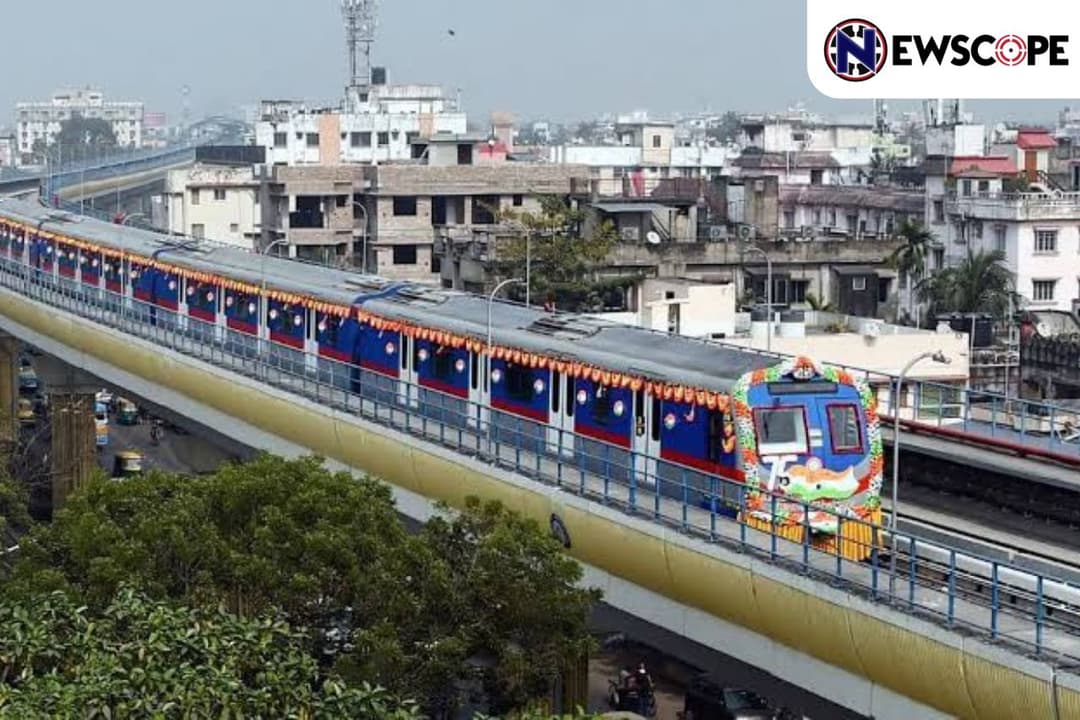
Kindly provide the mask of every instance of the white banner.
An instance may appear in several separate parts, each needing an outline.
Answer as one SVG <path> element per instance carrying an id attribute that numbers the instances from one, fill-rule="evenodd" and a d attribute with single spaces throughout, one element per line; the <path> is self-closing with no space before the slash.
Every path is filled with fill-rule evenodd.
<path id="1" fill-rule="evenodd" d="M 872 3 L 864 0 L 807 0 L 807 58 L 809 79 L 826 96 L 841 99 L 903 99 L 939 97 L 981 99 L 1057 99 L 1078 96 L 1080 89 L 1080 6 L 1064 0 L 908 0 Z"/>

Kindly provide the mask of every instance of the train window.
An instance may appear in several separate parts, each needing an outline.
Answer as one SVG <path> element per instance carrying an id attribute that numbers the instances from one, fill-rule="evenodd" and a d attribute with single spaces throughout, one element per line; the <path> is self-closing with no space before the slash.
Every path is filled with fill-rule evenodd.
<path id="1" fill-rule="evenodd" d="M 507 392 L 510 397 L 516 400 L 528 402 L 532 400 L 534 393 L 531 372 L 522 367 L 508 364 L 506 374 Z"/>
<path id="2" fill-rule="evenodd" d="M 408 360 L 409 354 L 408 350 L 410 339 L 406 336 L 402 335 L 401 340 L 400 357 L 401 367 L 404 371 L 408 369 Z"/>
<path id="3" fill-rule="evenodd" d="M 827 411 L 832 448 L 834 453 L 861 453 L 863 449 L 862 437 L 859 419 L 859 408 L 851 403 L 843 405 L 828 405 Z"/>
<path id="4" fill-rule="evenodd" d="M 774 407 L 755 410 L 755 423 L 757 434 L 758 451 L 761 456 L 797 453 L 804 454 L 808 452 L 807 431 L 803 407 Z"/>
<path id="5" fill-rule="evenodd" d="M 471 364 L 470 376 L 471 388 L 474 390 L 478 389 L 479 370 L 480 362 L 480 357 L 478 353 L 472 352 L 470 355 Z"/>
<path id="6" fill-rule="evenodd" d="M 560 372 L 552 370 L 551 408 L 553 413 L 559 413 L 562 394 L 561 389 L 561 374 Z"/>
<path id="7" fill-rule="evenodd" d="M 594 400 L 592 407 L 592 419 L 597 423 L 603 425 L 608 424 L 612 417 L 612 402 L 610 397 L 610 393 L 607 389 L 603 389 L 603 392 L 597 395 Z"/>
<path id="8" fill-rule="evenodd" d="M 454 361 L 453 353 L 443 347 L 438 353 L 437 351 L 434 357 L 434 365 L 433 370 L 434 376 L 438 379 L 447 381 L 451 380 L 453 371 Z"/>
<path id="9" fill-rule="evenodd" d="M 643 387 L 635 392 L 635 420 L 640 422 L 644 420 L 645 412 L 645 392 Z"/>
<path id="10" fill-rule="evenodd" d="M 567 417 L 573 418 L 576 406 L 575 391 L 575 384 L 576 384 L 572 378 L 568 376 L 566 384 L 566 409 Z"/>

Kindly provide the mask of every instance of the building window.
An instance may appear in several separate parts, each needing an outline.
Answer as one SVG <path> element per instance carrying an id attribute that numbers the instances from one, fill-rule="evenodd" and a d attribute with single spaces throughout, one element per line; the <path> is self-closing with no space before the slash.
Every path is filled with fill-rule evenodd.
<path id="1" fill-rule="evenodd" d="M 200 205 L 200 190 L 196 188 L 191 190 L 191 205 Z"/>
<path id="2" fill-rule="evenodd" d="M 830 208 L 828 211 L 828 221 L 827 225 L 830 227 L 836 227 L 836 217 L 837 217 L 835 208 Z"/>
<path id="3" fill-rule="evenodd" d="M 349 200 L 349 196 L 345 195 L 336 195 L 335 198 L 335 206 L 338 208 L 345 208 L 347 205 Z"/>
<path id="4" fill-rule="evenodd" d="M 236 223 L 231 223 L 230 226 L 230 232 L 234 234 L 238 233 L 239 231 L 239 225 Z"/>
<path id="5" fill-rule="evenodd" d="M 366 148 L 371 146 L 372 134 L 371 132 L 350 132 L 350 145 L 355 148 Z"/>
<path id="6" fill-rule="evenodd" d="M 311 148 L 319 146 L 319 133 L 306 133 L 306 143 L 307 147 Z"/>
<path id="7" fill-rule="evenodd" d="M 393 212 L 395 216 L 417 216 L 417 198 L 414 196 L 395 196 L 393 199 Z"/>
<path id="8" fill-rule="evenodd" d="M 984 195 L 988 194 L 990 190 L 990 186 L 989 181 L 985 180 L 980 180 L 978 183 L 978 192 L 980 195 Z"/>
<path id="9" fill-rule="evenodd" d="M 973 238 L 980 241 L 983 237 L 983 225 L 982 221 L 974 221 L 972 228 Z"/>
<path id="10" fill-rule="evenodd" d="M 933 200 L 933 216 L 935 224 L 941 224 L 945 222 L 944 211 L 944 204 L 943 200 Z"/>
<path id="11" fill-rule="evenodd" d="M 387 147 L 390 143 L 390 139 L 389 132 L 379 132 L 377 135 L 377 143 L 379 147 Z"/>
<path id="12" fill-rule="evenodd" d="M 1057 250 L 1057 236 L 1058 234 L 1056 230 L 1035 230 L 1035 253 L 1055 253 Z"/>
<path id="13" fill-rule="evenodd" d="M 287 147 L 288 139 L 288 134 L 285 132 L 275 132 L 274 135 L 274 140 L 273 140 L 275 148 L 283 148 Z"/>
<path id="14" fill-rule="evenodd" d="M 962 195 L 965 197 L 971 197 L 972 193 L 972 180 L 966 179 L 961 182 Z"/>
<path id="15" fill-rule="evenodd" d="M 191 236 L 195 238 L 201 239 L 205 238 L 205 224 L 192 224 L 191 229 Z"/>
<path id="16" fill-rule="evenodd" d="M 1050 302 L 1054 300 L 1056 280 L 1035 280 L 1033 283 L 1033 300 L 1036 302 Z"/>
<path id="17" fill-rule="evenodd" d="M 784 223 L 784 227 L 789 229 L 795 227 L 795 210 L 783 210 Z"/>
<path id="18" fill-rule="evenodd" d="M 890 296 L 892 283 L 890 278 L 878 277 L 878 300 L 880 303 L 884 303 L 888 302 Z"/>
<path id="19" fill-rule="evenodd" d="M 441 257 L 433 254 L 431 264 L 431 272 L 434 274 L 441 274 Z"/>
<path id="20" fill-rule="evenodd" d="M 864 292 L 867 286 L 867 282 L 865 277 L 857 277 L 852 279 L 852 290 L 856 292 Z"/>
<path id="21" fill-rule="evenodd" d="M 393 245 L 393 265 L 417 265 L 417 245 Z"/>
<path id="22" fill-rule="evenodd" d="M 523 204 L 523 195 L 519 194 L 514 194 L 512 199 L 512 203 L 514 207 L 521 207 Z"/>
<path id="23" fill-rule="evenodd" d="M 1007 226 L 999 224 L 995 226 L 995 243 L 994 248 L 996 252 L 1006 253 L 1007 249 Z"/>
<path id="24" fill-rule="evenodd" d="M 652 135 L 652 148 L 660 148 L 661 146 L 662 140 L 660 135 Z"/>
<path id="25" fill-rule="evenodd" d="M 815 208 L 813 211 L 813 224 L 820 227 L 822 218 L 822 213 L 820 208 Z"/>
<path id="26" fill-rule="evenodd" d="M 933 253 L 934 267 L 939 269 L 945 267 L 945 256 L 943 248 L 934 248 Z"/>
<path id="27" fill-rule="evenodd" d="M 805 280 L 791 280 L 790 287 L 791 296 L 790 301 L 793 303 L 805 303 L 809 287 L 809 281 Z"/>
<path id="28" fill-rule="evenodd" d="M 811 170 L 810 181 L 812 185 L 822 185 L 823 183 L 824 171 L 819 169 L 815 170 Z"/>
<path id="29" fill-rule="evenodd" d="M 214 201 L 222 201 L 226 200 L 226 196 L 227 190 L 219 188 L 214 188 Z"/>

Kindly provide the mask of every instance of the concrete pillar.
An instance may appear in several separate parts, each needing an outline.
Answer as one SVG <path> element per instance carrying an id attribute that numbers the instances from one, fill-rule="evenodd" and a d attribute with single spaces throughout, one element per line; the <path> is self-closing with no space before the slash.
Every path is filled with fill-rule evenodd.
<path id="1" fill-rule="evenodd" d="M 19 342 L 14 338 L 4 334 L 0 334 L 0 454 L 3 454 L 3 450 L 18 441 L 19 433 L 19 426 L 17 412 L 19 393 L 18 379 L 19 365 Z"/>
<path id="2" fill-rule="evenodd" d="M 35 360 L 35 368 L 49 398 L 51 433 L 49 460 L 52 489 L 52 506 L 54 512 L 60 509 L 69 495 L 86 484 L 97 468 L 96 433 L 94 414 L 96 394 L 102 386 L 95 378 L 54 358 L 42 357 Z"/>
<path id="3" fill-rule="evenodd" d="M 87 484 L 97 467 L 94 410 L 96 391 L 92 388 L 70 386 L 58 388 L 54 386 L 49 388 L 51 429 L 50 466 L 52 481 L 52 502 L 53 512 L 59 510 L 71 493 Z"/>

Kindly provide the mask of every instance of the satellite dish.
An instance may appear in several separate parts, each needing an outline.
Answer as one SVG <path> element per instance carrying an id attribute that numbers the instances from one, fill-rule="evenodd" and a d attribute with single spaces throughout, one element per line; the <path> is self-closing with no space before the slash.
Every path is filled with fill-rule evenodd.
<path id="1" fill-rule="evenodd" d="M 658 245 L 661 243 L 661 239 L 658 233 L 654 231 L 649 231 L 646 236 L 647 242 L 652 245 Z"/>

